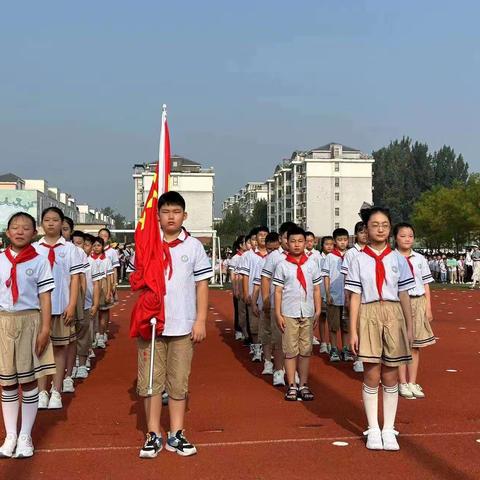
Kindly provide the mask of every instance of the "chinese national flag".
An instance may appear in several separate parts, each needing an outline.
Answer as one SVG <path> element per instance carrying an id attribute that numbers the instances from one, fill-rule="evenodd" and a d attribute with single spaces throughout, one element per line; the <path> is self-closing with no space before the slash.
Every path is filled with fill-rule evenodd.
<path id="1" fill-rule="evenodd" d="M 133 291 L 141 291 L 132 312 L 130 327 L 130 337 L 136 337 L 140 336 L 147 340 L 151 339 L 152 327 L 150 321 L 154 316 L 157 320 L 156 328 L 157 336 L 163 332 L 165 320 L 164 299 L 166 291 L 165 268 L 167 262 L 160 233 L 158 210 L 157 204 L 159 195 L 167 191 L 170 171 L 170 147 L 168 126 L 166 116 L 166 108 L 164 105 L 162 115 L 162 123 L 160 139 L 159 158 L 150 191 L 135 231 L 135 270 L 130 277 L 130 283 Z"/>

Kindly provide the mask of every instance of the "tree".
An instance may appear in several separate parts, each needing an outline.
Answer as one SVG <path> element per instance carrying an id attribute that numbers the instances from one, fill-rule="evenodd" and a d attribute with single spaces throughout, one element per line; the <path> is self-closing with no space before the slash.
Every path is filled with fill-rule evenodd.
<path id="1" fill-rule="evenodd" d="M 127 221 L 126 220 L 125 216 L 117 212 L 112 208 L 108 206 L 101 210 L 101 213 L 112 218 L 116 229 L 122 229 L 126 228 Z"/>
<path id="2" fill-rule="evenodd" d="M 245 234 L 248 229 L 248 224 L 246 219 L 241 213 L 238 205 L 234 205 L 226 214 L 224 219 L 219 223 L 216 229 L 218 234 L 221 238 L 223 246 L 224 245 L 232 244 L 235 239 L 238 235 Z"/>
<path id="3" fill-rule="evenodd" d="M 457 157 L 454 150 L 451 147 L 444 145 L 439 151 L 434 153 L 432 158 L 433 172 L 433 179 L 434 185 L 439 185 L 449 187 L 453 185 L 457 181 L 463 183 L 467 182 L 469 165 L 464 160 L 461 154 Z"/>
<path id="4" fill-rule="evenodd" d="M 260 200 L 255 203 L 253 211 L 251 216 L 248 221 L 249 228 L 252 228 L 258 226 L 267 226 L 267 216 L 268 218 L 267 209 L 267 200 Z"/>

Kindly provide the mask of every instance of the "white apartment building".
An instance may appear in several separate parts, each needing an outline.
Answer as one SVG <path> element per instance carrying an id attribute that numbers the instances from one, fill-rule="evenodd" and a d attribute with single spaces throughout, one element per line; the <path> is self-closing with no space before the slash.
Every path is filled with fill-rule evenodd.
<path id="1" fill-rule="evenodd" d="M 38 224 L 40 224 L 42 211 L 48 207 L 57 207 L 61 209 L 65 215 L 73 219 L 74 223 L 99 223 L 105 226 L 113 227 L 113 219 L 102 214 L 98 211 L 87 206 L 90 212 L 93 212 L 88 219 L 93 221 L 84 221 L 77 205 L 74 197 L 66 193 L 61 191 L 56 187 L 50 186 L 46 180 L 42 179 L 23 179 L 14 174 L 9 173 L 0 176 L 0 232 L 6 229 L 8 220 L 11 215 L 19 211 L 25 211 L 31 215 L 36 219 Z"/>
<path id="2" fill-rule="evenodd" d="M 268 189 L 268 227 L 276 231 L 284 221 L 292 221 L 313 232 L 318 236 L 330 235 L 335 228 L 344 227 L 352 234 L 355 225 L 360 219 L 358 214 L 364 202 L 372 203 L 372 173 L 373 157 L 358 150 L 334 142 L 306 151 L 294 151 L 290 159 L 285 160 L 276 167 L 273 177 L 267 181 Z"/>
<path id="3" fill-rule="evenodd" d="M 238 193 L 224 200 L 222 207 L 222 214 L 224 218 L 226 214 L 234 205 L 238 205 L 241 213 L 248 219 L 252 214 L 256 203 L 261 200 L 268 201 L 268 186 L 266 182 L 248 182 L 245 186 L 240 189 Z"/>
<path id="4" fill-rule="evenodd" d="M 188 215 L 185 226 L 189 231 L 200 232 L 195 236 L 206 236 L 213 230 L 214 208 L 214 194 L 215 174 L 213 168 L 202 168 L 199 163 L 174 154 L 171 158 L 170 190 L 177 191 L 185 198 Z M 138 222 L 150 189 L 156 167 L 156 163 L 148 164 L 135 164 L 133 173 L 135 202 L 135 221 Z"/>

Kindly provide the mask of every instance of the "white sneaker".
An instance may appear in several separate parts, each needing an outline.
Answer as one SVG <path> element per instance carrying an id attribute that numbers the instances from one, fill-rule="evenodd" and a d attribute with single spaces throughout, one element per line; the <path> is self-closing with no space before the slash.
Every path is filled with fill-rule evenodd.
<path id="1" fill-rule="evenodd" d="M 65 393 L 74 393 L 75 391 L 74 382 L 72 378 L 70 377 L 65 377 L 63 381 L 63 385 L 62 392 Z"/>
<path id="2" fill-rule="evenodd" d="M 13 455 L 17 442 L 17 438 L 16 436 L 12 434 L 8 434 L 5 439 L 3 444 L 0 448 L 0 458 L 11 458 Z"/>
<path id="3" fill-rule="evenodd" d="M 92 343 L 91 348 L 92 346 L 92 349 L 98 348 L 97 341 L 97 336 L 96 336 Z"/>
<path id="4" fill-rule="evenodd" d="M 253 356 L 252 357 L 252 362 L 261 362 L 262 358 L 262 354 L 261 345 L 259 344 L 254 344 Z"/>
<path id="5" fill-rule="evenodd" d="M 285 374 L 283 370 L 275 370 L 273 374 L 273 386 L 285 386 Z"/>
<path id="6" fill-rule="evenodd" d="M 359 360 L 356 360 L 353 364 L 353 371 L 359 373 L 365 372 L 364 371 L 363 362 Z"/>
<path id="7" fill-rule="evenodd" d="M 49 400 L 49 393 L 45 390 L 41 391 L 39 393 L 38 409 L 46 409 L 48 408 Z"/>
<path id="8" fill-rule="evenodd" d="M 418 384 L 409 383 L 408 385 L 410 390 L 412 394 L 415 398 L 425 398 L 425 395 L 421 386 Z"/>
<path id="9" fill-rule="evenodd" d="M 398 434 L 398 432 L 392 429 L 382 430 L 383 449 L 389 451 L 396 451 L 400 450 L 399 444 L 398 443 L 396 437 Z"/>
<path id="10" fill-rule="evenodd" d="M 312 344 L 315 345 L 320 345 L 320 343 L 317 337 L 313 336 Z"/>
<path id="11" fill-rule="evenodd" d="M 14 458 L 25 458 L 32 457 L 34 453 L 34 449 L 32 439 L 30 435 L 25 434 L 21 434 L 18 439 L 16 448 Z"/>
<path id="12" fill-rule="evenodd" d="M 89 358 L 87 358 L 86 361 L 85 366 L 87 369 L 89 371 L 91 367 L 91 362 Z"/>
<path id="13" fill-rule="evenodd" d="M 78 367 L 77 374 L 76 378 L 81 379 L 87 379 L 89 374 L 86 365 L 83 365 Z"/>
<path id="14" fill-rule="evenodd" d="M 94 358 L 96 357 L 95 353 L 91 347 L 89 350 L 88 357 L 89 359 Z"/>
<path id="15" fill-rule="evenodd" d="M 324 354 L 329 353 L 328 347 L 326 342 L 322 342 L 320 345 L 320 348 L 319 353 Z"/>
<path id="16" fill-rule="evenodd" d="M 61 395 L 57 390 L 52 390 L 51 392 L 50 399 L 48 405 L 48 409 L 62 409 L 63 407 Z"/>
<path id="17" fill-rule="evenodd" d="M 105 345 L 108 343 L 108 334 L 106 332 L 103 334 L 103 338 Z"/>
<path id="18" fill-rule="evenodd" d="M 331 348 L 332 350 L 331 344 L 327 344 L 327 350 L 329 355 L 331 352 Z"/>
<path id="19" fill-rule="evenodd" d="M 235 340 L 243 340 L 244 338 L 243 333 L 239 331 L 235 331 Z"/>
<path id="20" fill-rule="evenodd" d="M 407 399 L 415 399 L 415 398 L 412 392 L 408 383 L 400 383 L 399 386 L 399 395 Z"/>
<path id="21" fill-rule="evenodd" d="M 77 367 L 80 365 L 79 360 L 79 356 L 77 354 L 76 358 L 75 365 Z"/>
<path id="22" fill-rule="evenodd" d="M 105 340 L 104 342 L 104 337 L 103 335 L 99 335 L 99 336 L 96 341 L 97 341 L 97 348 L 105 349 L 106 347 Z"/>
<path id="23" fill-rule="evenodd" d="M 372 450 L 383 450 L 382 433 L 379 428 L 370 428 L 362 434 L 367 437 L 366 448 Z"/>
<path id="24" fill-rule="evenodd" d="M 77 374 L 77 369 L 79 368 L 75 366 L 74 368 L 73 366 L 71 378 L 75 379 Z"/>
<path id="25" fill-rule="evenodd" d="M 273 364 L 271 361 L 267 360 L 265 360 L 264 363 L 264 368 L 262 372 L 262 375 L 273 375 Z"/>

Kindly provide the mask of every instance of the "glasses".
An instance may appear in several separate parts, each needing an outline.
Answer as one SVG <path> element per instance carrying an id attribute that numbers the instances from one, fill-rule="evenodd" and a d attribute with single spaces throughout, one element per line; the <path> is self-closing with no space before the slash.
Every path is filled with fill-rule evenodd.
<path id="1" fill-rule="evenodd" d="M 380 223 L 374 223 L 370 224 L 370 227 L 376 230 L 385 229 L 389 229 L 390 227 L 390 223 L 387 222 L 379 224 Z"/>

